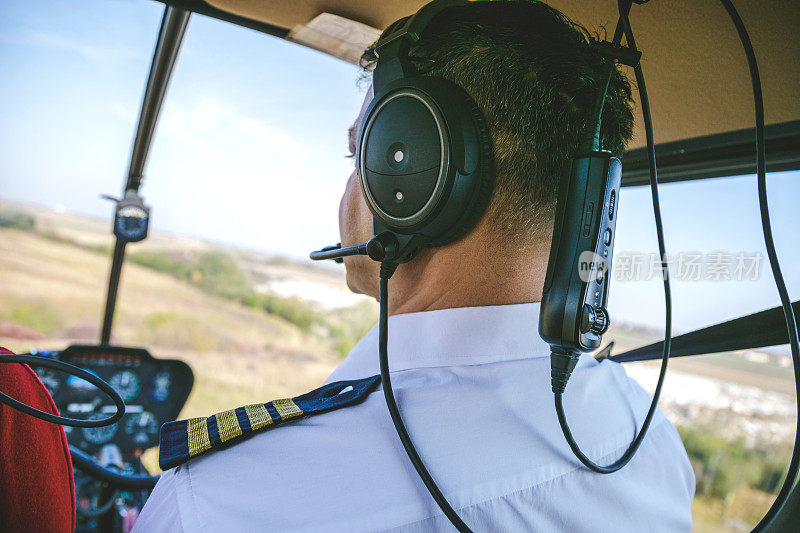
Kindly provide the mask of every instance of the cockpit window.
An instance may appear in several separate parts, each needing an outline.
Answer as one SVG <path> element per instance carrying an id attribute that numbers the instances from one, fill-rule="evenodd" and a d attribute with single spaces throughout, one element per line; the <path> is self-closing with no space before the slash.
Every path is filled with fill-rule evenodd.
<path id="1" fill-rule="evenodd" d="M 305 258 L 309 250 L 339 238 L 336 223 L 338 200 L 353 166 L 340 139 L 359 111 L 364 89 L 358 86 L 359 68 L 321 53 L 270 36 L 202 16 L 192 16 L 154 138 L 141 193 L 152 207 L 154 228 Z M 0 93 L 3 197 L 54 206 L 105 218 L 109 216 L 111 205 L 99 199 L 99 193 L 119 194 L 126 174 L 131 143 L 163 8 L 160 3 L 107 1 L 57 2 L 11 0 L 0 7 L 0 50 L 3 66 Z"/>
<path id="2" fill-rule="evenodd" d="M 755 175 L 681 182 L 659 186 L 673 298 L 673 327 L 676 334 L 780 305 L 765 251 L 760 219 Z M 662 333 L 664 321 L 663 288 L 658 269 L 658 254 L 649 186 L 622 189 L 615 247 L 610 301 L 612 314 L 616 321 L 642 323 Z M 796 296 L 800 290 L 800 270 L 790 267 L 800 261 L 794 228 L 800 225 L 800 214 L 793 205 L 799 190 L 800 172 L 770 173 L 767 178 L 770 210 L 776 247 L 790 293 Z"/>
<path id="3" fill-rule="evenodd" d="M 138 109 L 163 8 L 158 3 L 91 0 L 63 2 L 36 0 L 9 0 L 0 4 L 0 61 L 3 73 L 0 80 L 0 144 L 3 156 L 0 160 L 0 189 L 3 197 L 51 206 L 64 206 L 74 211 L 107 217 L 111 206 L 98 198 L 100 193 L 118 193 L 123 183 L 132 136 L 132 123 Z"/>

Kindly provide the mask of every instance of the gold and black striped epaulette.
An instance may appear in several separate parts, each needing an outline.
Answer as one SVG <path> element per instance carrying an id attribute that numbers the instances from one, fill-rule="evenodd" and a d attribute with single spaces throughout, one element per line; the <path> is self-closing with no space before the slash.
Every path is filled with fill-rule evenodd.
<path id="1" fill-rule="evenodd" d="M 280 426 L 290 420 L 322 413 L 362 402 L 377 385 L 381 381 L 378 375 L 363 379 L 331 383 L 313 391 L 294 398 L 281 399 L 261 404 L 254 404 L 223 412 L 207 418 L 194 418 L 186 420 L 168 422 L 161 427 L 159 449 L 159 462 L 162 470 L 173 468 L 199 455 L 236 444 L 258 432 Z"/>

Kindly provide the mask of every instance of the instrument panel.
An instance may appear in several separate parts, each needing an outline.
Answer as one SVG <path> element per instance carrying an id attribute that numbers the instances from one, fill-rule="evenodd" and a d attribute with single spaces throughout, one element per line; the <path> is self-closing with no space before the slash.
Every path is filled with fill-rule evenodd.
<path id="1" fill-rule="evenodd" d="M 104 444 L 115 443 L 123 454 L 136 453 L 157 445 L 161 425 L 177 418 L 192 389 L 194 377 L 191 368 L 181 360 L 155 359 L 146 349 L 111 346 L 73 345 L 60 352 L 43 352 L 49 356 L 82 368 L 104 380 L 119 393 L 126 404 L 125 413 L 121 420 L 113 425 L 95 428 L 64 428 L 69 442 L 90 454 L 98 451 Z M 115 412 L 115 406 L 105 394 L 83 379 L 50 369 L 38 368 L 37 373 L 50 392 L 61 414 L 71 418 L 94 419 L 106 418 Z"/>

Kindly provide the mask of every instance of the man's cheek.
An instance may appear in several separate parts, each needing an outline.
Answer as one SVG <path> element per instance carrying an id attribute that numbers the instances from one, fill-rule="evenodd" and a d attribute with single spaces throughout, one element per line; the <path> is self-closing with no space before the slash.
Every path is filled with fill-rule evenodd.
<path id="1" fill-rule="evenodd" d="M 345 246 L 356 245 L 367 241 L 372 235 L 372 217 L 363 198 L 357 177 L 351 176 L 346 187 L 345 192 L 340 203 L 339 217 L 341 242 Z"/>
<path id="2" fill-rule="evenodd" d="M 340 239 L 344 246 L 348 245 L 350 234 L 352 231 L 352 214 L 353 208 L 351 194 L 352 175 L 348 180 L 339 205 L 339 221 Z"/>
<path id="3" fill-rule="evenodd" d="M 373 218 L 359 186 L 356 191 L 356 197 L 353 199 L 357 207 L 354 211 L 357 218 L 356 222 L 361 240 L 365 242 L 373 236 Z"/>

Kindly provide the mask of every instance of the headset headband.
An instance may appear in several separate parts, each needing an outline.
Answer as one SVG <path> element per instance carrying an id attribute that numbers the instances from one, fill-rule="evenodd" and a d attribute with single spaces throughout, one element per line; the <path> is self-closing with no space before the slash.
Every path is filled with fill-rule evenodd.
<path id="1" fill-rule="evenodd" d="M 411 77 L 418 73 L 416 67 L 407 59 L 410 48 L 420 40 L 426 28 L 437 15 L 446 10 L 456 7 L 462 7 L 474 4 L 487 2 L 487 0 L 439 0 L 425 5 L 413 15 L 402 18 L 390 25 L 381 35 L 374 47 L 380 69 L 376 68 L 374 74 L 374 82 L 376 89 L 380 89 L 385 83 L 403 77 Z"/>

